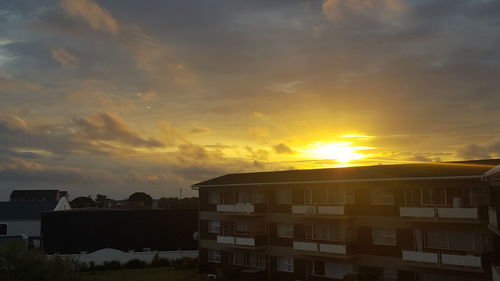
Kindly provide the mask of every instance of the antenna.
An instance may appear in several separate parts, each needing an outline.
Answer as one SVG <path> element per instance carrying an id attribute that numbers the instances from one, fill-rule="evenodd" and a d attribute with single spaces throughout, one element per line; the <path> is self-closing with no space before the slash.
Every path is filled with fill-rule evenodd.
<path id="1" fill-rule="evenodd" d="M 180 194 L 179 199 L 182 199 L 182 188 L 180 188 L 179 191 Z"/>

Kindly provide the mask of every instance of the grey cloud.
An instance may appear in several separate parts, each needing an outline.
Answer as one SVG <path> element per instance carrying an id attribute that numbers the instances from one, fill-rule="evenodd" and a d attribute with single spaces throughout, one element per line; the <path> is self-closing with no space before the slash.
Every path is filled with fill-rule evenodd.
<path id="1" fill-rule="evenodd" d="M 296 153 L 293 149 L 286 145 L 282 143 L 276 144 L 278 145 L 273 146 L 274 151 L 278 154 L 294 154 Z"/>

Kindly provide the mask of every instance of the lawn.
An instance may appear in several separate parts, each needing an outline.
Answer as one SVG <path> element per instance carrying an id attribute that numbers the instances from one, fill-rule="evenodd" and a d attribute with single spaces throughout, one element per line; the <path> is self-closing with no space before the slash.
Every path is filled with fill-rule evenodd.
<path id="1" fill-rule="evenodd" d="M 108 271 L 100 271 L 93 273 L 85 273 L 85 275 L 89 281 L 204 281 L 208 279 L 197 273 L 196 269 L 184 270 L 173 270 L 168 267 L 161 267 L 159 268 L 133 269 Z"/>

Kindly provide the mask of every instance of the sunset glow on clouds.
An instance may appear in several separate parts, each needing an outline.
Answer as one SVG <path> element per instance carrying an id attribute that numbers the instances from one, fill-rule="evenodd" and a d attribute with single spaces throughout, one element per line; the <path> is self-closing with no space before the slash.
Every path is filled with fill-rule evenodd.
<path id="1" fill-rule="evenodd" d="M 500 7 L 497 1 L 324 0 L 318 1 L 156 1 L 141 2 L 117 0 L 11 1 L 0 3 L 0 198 L 5 198 L 13 188 L 67 188 L 73 196 L 103 193 L 120 199 L 135 191 L 144 191 L 156 197 L 176 195 L 181 187 L 187 196 L 195 194 L 188 187 L 195 182 L 232 172 L 338 167 L 343 166 L 453 160 L 500 157 L 500 52 L 498 38 Z"/>

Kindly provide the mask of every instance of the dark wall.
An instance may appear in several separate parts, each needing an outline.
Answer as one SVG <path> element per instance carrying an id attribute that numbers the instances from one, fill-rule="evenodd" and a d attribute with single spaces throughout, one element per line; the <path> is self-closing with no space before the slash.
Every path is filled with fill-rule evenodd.
<path id="1" fill-rule="evenodd" d="M 124 251 L 134 250 L 141 251 L 145 248 L 164 251 L 171 250 L 197 250 L 197 241 L 193 240 L 193 235 L 198 229 L 198 220 L 197 210 L 76 210 L 72 211 L 60 211 L 43 213 L 41 230 L 42 236 L 42 245 L 44 252 L 48 254 L 59 253 L 63 254 L 78 253 L 82 251 L 92 252 L 104 248 L 112 248 Z"/>

